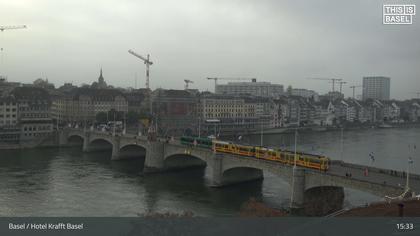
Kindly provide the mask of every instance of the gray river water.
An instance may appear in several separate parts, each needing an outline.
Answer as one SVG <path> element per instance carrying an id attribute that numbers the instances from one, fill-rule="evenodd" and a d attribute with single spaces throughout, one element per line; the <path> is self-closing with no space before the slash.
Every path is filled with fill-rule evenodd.
<path id="1" fill-rule="evenodd" d="M 111 152 L 82 153 L 81 148 L 64 148 L 62 149 L 44 149 L 0 151 L 0 216 L 137 216 L 149 211 L 154 212 L 174 212 L 191 211 L 197 216 L 233 216 L 238 215 L 242 204 L 252 197 L 259 199 L 270 206 L 279 208 L 287 206 L 290 193 L 289 185 L 283 180 L 269 173 L 264 173 L 265 177 L 263 181 L 253 182 L 222 188 L 208 188 L 208 171 L 204 169 L 189 170 L 148 175 L 141 175 L 144 160 L 110 161 Z M 333 159 L 342 159 L 349 162 L 399 170 L 405 170 L 408 156 L 412 156 L 414 162 L 411 167 L 413 172 L 420 174 L 420 128 L 409 129 L 384 129 L 349 131 L 343 132 L 343 155 L 341 155 L 340 132 L 304 133 L 298 135 L 298 149 L 326 155 Z M 345 204 L 349 206 L 364 204 L 371 201 L 378 201 L 379 197 L 351 189 L 345 189 Z M 263 135 L 265 145 L 293 148 L 294 134 Z M 260 135 L 243 138 L 248 142 L 260 143 Z M 369 157 L 370 152 L 374 153 L 375 163 Z"/>

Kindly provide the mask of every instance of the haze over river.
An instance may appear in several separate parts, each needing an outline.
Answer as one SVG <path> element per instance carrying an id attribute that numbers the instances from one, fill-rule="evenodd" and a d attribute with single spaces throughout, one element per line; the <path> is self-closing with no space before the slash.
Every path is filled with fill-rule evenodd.
<path id="1" fill-rule="evenodd" d="M 81 148 L 74 148 L 20 150 L 0 151 L 0 216 L 137 216 L 148 211 L 157 212 L 181 212 L 186 210 L 200 216 L 234 216 L 239 214 L 240 206 L 251 197 L 258 198 L 270 206 L 279 208 L 287 206 L 290 195 L 289 185 L 283 180 L 269 173 L 264 173 L 265 177 L 263 181 L 248 183 L 221 188 L 208 187 L 209 170 L 203 169 L 187 170 L 141 176 L 144 158 L 122 161 L 110 161 L 111 152 L 82 153 Z M 333 159 L 342 159 L 349 162 L 399 170 L 406 170 L 408 156 L 412 156 L 414 162 L 410 167 L 412 172 L 420 174 L 420 128 L 374 129 L 351 131 L 343 131 L 343 153 L 341 157 L 340 132 L 301 133 L 298 137 L 298 150 L 326 155 Z M 345 205 L 359 205 L 367 202 L 380 200 L 380 197 L 350 189 L 345 189 Z M 264 145 L 273 146 L 282 146 L 293 150 L 294 134 L 278 134 L 276 135 L 264 135 Z M 260 135 L 244 137 L 243 141 L 258 144 L 260 143 Z M 370 160 L 369 153 L 373 153 L 375 161 Z"/>

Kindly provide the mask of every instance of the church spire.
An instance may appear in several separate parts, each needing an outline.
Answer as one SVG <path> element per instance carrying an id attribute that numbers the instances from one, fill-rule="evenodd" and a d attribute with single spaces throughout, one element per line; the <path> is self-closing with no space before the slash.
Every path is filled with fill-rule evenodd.
<path id="1" fill-rule="evenodd" d="M 99 84 L 100 83 L 104 81 L 104 79 L 102 73 L 102 66 L 100 70 L 100 75 L 98 79 Z"/>
<path id="2" fill-rule="evenodd" d="M 102 68 L 100 70 L 100 75 L 98 79 L 98 88 L 107 88 L 107 85 L 103 77 Z"/>

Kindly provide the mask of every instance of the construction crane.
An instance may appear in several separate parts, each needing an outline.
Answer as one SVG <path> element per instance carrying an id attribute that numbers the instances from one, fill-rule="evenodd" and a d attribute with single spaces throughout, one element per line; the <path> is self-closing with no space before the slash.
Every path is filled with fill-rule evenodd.
<path id="1" fill-rule="evenodd" d="M 247 81 L 256 82 L 256 78 L 245 78 L 229 77 L 209 77 L 206 79 L 210 80 L 214 80 L 215 88 L 216 91 L 217 81 L 220 80 L 243 80 Z"/>
<path id="2" fill-rule="evenodd" d="M 420 99 L 420 92 L 412 92 L 412 94 L 416 94 L 418 99 L 419 97 Z"/>
<path id="3" fill-rule="evenodd" d="M 0 26 L 0 32 L 2 36 L 2 32 L 5 30 L 20 29 L 27 28 L 27 26 L 25 25 L 20 25 L 16 26 Z M 0 66 L 2 69 L 3 63 L 3 46 L 1 46 L 0 49 L 1 57 L 0 62 Z M 3 43 L 1 42 L 0 42 L 1 45 Z"/>
<path id="4" fill-rule="evenodd" d="M 338 81 L 338 83 L 340 87 L 340 93 L 342 93 L 342 85 L 348 83 L 344 81 Z"/>
<path id="5" fill-rule="evenodd" d="M 27 28 L 27 26 L 25 25 L 19 25 L 17 26 L 0 26 L 0 31 L 3 32 L 4 30 L 19 29 Z"/>
<path id="6" fill-rule="evenodd" d="M 188 90 L 189 88 L 189 84 L 192 83 L 193 83 L 193 81 L 186 79 L 184 80 L 185 84 L 185 90 Z"/>
<path id="7" fill-rule="evenodd" d="M 326 80 L 331 81 L 332 85 L 332 92 L 336 91 L 335 90 L 335 83 L 338 82 L 342 81 L 342 79 L 330 78 L 309 78 L 307 79 L 320 80 Z"/>
<path id="8" fill-rule="evenodd" d="M 150 61 L 150 56 L 151 55 L 147 54 L 147 59 L 131 50 L 128 50 L 129 53 L 140 59 L 144 61 L 144 63 L 146 66 L 146 88 L 148 92 L 149 108 L 150 115 L 153 116 L 152 105 L 152 96 L 149 84 L 149 66 L 154 64 L 152 63 L 154 62 Z"/>
<path id="9" fill-rule="evenodd" d="M 354 85 L 349 87 L 352 88 L 353 92 L 353 99 L 355 99 L 355 88 L 364 87 L 360 85 Z"/>
<path id="10" fill-rule="evenodd" d="M 149 84 L 149 69 L 150 65 L 153 65 L 153 63 L 154 62 L 150 61 L 150 56 L 148 53 L 146 58 L 138 54 L 131 50 L 128 50 L 129 53 L 140 59 L 144 61 L 144 63 L 146 66 L 146 89 L 150 89 Z"/>
<path id="11" fill-rule="evenodd" d="M 25 25 L 19 25 L 17 26 L 0 26 L 0 31 L 3 32 L 5 30 L 19 29 L 23 29 L 28 27 Z M 3 51 L 3 47 L 1 47 L 0 51 Z"/>

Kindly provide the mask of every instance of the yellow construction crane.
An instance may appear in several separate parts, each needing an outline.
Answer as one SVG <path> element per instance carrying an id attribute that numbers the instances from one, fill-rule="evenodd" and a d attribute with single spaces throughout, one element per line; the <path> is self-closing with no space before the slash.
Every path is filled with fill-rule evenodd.
<path id="1" fill-rule="evenodd" d="M 342 81 L 342 79 L 330 78 L 309 78 L 307 79 L 318 80 L 326 80 L 331 81 L 332 85 L 332 92 L 335 92 L 335 83 L 338 82 Z"/>
<path id="2" fill-rule="evenodd" d="M 349 87 L 352 88 L 353 92 L 353 99 L 355 99 L 355 88 L 364 87 L 360 85 L 354 85 Z"/>
<path id="3" fill-rule="evenodd" d="M 185 87 L 184 85 L 185 90 L 188 90 L 189 88 L 189 84 L 192 83 L 193 83 L 193 81 L 186 79 L 184 80 L 185 84 Z"/>
<path id="4" fill-rule="evenodd" d="M 214 80 L 215 88 L 216 91 L 217 81 L 220 80 L 242 80 L 247 81 L 256 82 L 256 78 L 249 78 L 227 77 L 209 77 L 206 79 L 210 80 Z"/>

